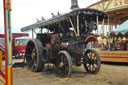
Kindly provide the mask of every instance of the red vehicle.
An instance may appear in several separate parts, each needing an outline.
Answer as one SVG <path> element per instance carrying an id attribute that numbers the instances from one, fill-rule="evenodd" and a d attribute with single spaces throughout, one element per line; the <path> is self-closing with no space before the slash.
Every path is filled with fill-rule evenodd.
<path id="1" fill-rule="evenodd" d="M 15 58 L 18 58 L 24 55 L 27 42 L 29 40 L 28 36 L 29 38 L 29 34 L 27 33 L 12 33 L 12 53 L 14 57 L 15 55 Z M 4 45 L 4 34 L 0 34 L 0 43 Z"/>
<path id="2" fill-rule="evenodd" d="M 18 58 L 24 55 L 26 47 L 26 45 L 29 39 L 30 41 L 30 38 L 28 37 L 18 37 L 14 39 L 15 41 L 13 42 L 15 42 L 14 47 L 13 51 L 14 49 L 14 54 L 15 58 Z"/>

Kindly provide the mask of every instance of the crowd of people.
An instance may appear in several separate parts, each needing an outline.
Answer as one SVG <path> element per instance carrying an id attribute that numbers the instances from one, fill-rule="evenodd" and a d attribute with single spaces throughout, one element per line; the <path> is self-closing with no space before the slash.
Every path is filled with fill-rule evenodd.
<path id="1" fill-rule="evenodd" d="M 104 43 L 101 44 L 102 49 L 107 50 L 111 50 L 116 51 L 114 50 L 123 51 L 128 50 L 128 40 L 125 38 L 121 39 L 121 38 L 117 40 L 108 39 L 110 40 L 105 39 L 107 40 L 103 41 Z"/>

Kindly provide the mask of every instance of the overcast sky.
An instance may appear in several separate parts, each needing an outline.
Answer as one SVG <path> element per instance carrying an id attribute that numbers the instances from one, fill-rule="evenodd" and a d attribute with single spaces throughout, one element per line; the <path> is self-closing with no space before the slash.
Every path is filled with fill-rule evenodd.
<path id="1" fill-rule="evenodd" d="M 11 21 L 12 28 L 12 32 L 20 32 L 20 28 L 25 26 L 28 25 L 29 25 L 36 22 L 36 19 L 41 19 L 41 17 L 43 17 L 47 19 L 51 17 L 51 13 L 54 13 L 56 15 L 59 10 L 60 14 L 65 13 L 71 11 L 70 6 L 71 8 L 71 0 L 11 0 L 12 4 Z M 101 1 L 99 0 L 78 0 L 79 7 L 81 8 L 85 8 L 90 5 L 98 1 Z M 3 28 L 4 24 L 3 17 L 3 0 L 0 0 L 0 34 L 3 33 Z"/>

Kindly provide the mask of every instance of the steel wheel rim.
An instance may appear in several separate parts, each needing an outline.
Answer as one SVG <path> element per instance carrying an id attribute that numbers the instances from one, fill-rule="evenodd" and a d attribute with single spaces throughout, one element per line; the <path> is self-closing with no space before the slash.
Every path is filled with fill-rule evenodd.
<path id="1" fill-rule="evenodd" d="M 62 77 L 64 77 L 68 75 L 69 69 L 69 65 L 68 60 L 66 56 L 67 55 L 61 54 L 58 56 L 57 63 L 57 71 L 58 73 L 57 74 Z"/>
<path id="2" fill-rule="evenodd" d="M 85 62 L 85 67 L 87 71 L 91 72 L 95 72 L 98 68 L 98 67 L 97 63 L 98 65 L 97 61 L 97 57 L 95 53 L 91 51 L 87 53 L 88 58 L 88 62 L 86 64 Z"/>
<path id="3" fill-rule="evenodd" d="M 30 57 L 27 57 L 27 67 L 34 72 L 37 64 L 37 51 L 33 43 L 31 43 L 31 48 L 30 46 L 28 50 L 30 50 L 30 52 L 28 56 Z"/>

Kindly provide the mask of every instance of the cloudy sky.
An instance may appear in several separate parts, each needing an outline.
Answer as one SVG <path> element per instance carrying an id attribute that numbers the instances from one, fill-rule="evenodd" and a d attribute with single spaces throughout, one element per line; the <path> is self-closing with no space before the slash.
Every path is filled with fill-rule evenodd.
<path id="1" fill-rule="evenodd" d="M 21 27 L 23 27 L 27 25 L 29 25 L 36 22 L 36 19 L 41 19 L 41 17 L 43 17 L 47 19 L 51 17 L 51 13 L 54 13 L 56 15 L 59 10 L 60 14 L 65 13 L 71 11 L 70 9 L 71 5 L 71 0 L 11 0 L 12 6 L 11 18 L 12 32 L 20 32 Z M 78 3 L 80 8 L 84 8 L 98 1 L 101 1 L 99 0 L 78 0 Z M 3 17 L 3 0 L 0 0 L 0 34 L 4 32 L 3 28 L 4 24 Z"/>

